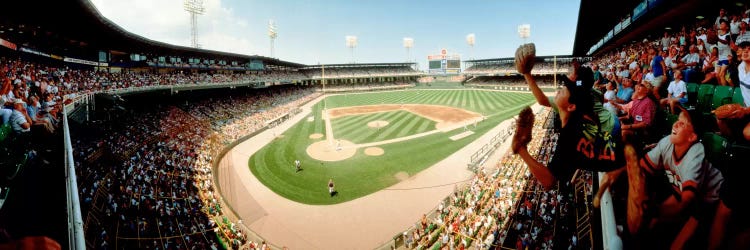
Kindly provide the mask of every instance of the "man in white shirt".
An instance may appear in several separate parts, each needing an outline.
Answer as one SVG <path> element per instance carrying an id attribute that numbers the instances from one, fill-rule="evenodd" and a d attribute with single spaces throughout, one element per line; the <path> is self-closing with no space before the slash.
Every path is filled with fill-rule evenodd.
<path id="1" fill-rule="evenodd" d="M 700 56 L 697 48 L 694 44 L 689 47 L 689 53 L 682 58 L 680 68 L 684 68 L 686 72 L 684 77 L 685 81 L 689 82 L 693 81 L 697 79 L 695 73 L 698 73 L 696 69 L 697 66 L 700 61 Z"/>
<path id="2" fill-rule="evenodd" d="M 25 133 L 30 131 L 32 120 L 28 115 L 25 107 L 25 103 L 21 99 L 17 99 L 14 103 L 14 109 L 12 112 L 10 119 L 10 124 L 14 132 L 17 134 Z"/>

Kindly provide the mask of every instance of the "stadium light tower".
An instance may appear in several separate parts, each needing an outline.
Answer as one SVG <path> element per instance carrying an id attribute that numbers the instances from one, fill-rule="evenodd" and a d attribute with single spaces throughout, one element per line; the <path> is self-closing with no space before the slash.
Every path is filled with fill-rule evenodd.
<path id="1" fill-rule="evenodd" d="M 355 63 L 354 54 L 354 48 L 357 46 L 358 40 L 356 36 L 354 36 L 349 35 L 345 37 L 346 41 L 346 46 L 350 49 L 351 55 L 352 63 Z"/>
<path id="2" fill-rule="evenodd" d="M 524 43 L 526 43 L 526 39 L 530 37 L 530 24 L 522 24 L 518 26 L 518 33 L 520 38 L 524 39 Z"/>
<path id="3" fill-rule="evenodd" d="M 473 50 L 475 43 L 475 34 L 473 33 L 466 35 L 466 41 L 469 46 L 470 46 L 470 58 L 473 59 L 474 59 L 473 54 Z"/>
<path id="4" fill-rule="evenodd" d="M 203 0 L 184 0 L 184 4 L 183 6 L 186 11 L 190 13 L 191 25 L 191 41 L 192 39 L 191 46 L 197 48 L 199 47 L 197 41 L 197 16 L 205 13 L 205 9 L 203 4 Z"/>
<path id="5" fill-rule="evenodd" d="M 410 49 L 413 47 L 414 43 L 414 39 L 409 37 L 405 37 L 404 39 L 403 37 L 403 45 L 405 49 L 406 47 L 407 57 L 407 62 L 409 62 L 411 57 L 410 54 Z"/>
<path id="6" fill-rule="evenodd" d="M 277 27 L 274 21 L 275 20 L 269 20 L 268 29 L 270 41 L 270 57 L 273 58 L 274 56 L 274 46 L 275 40 L 277 37 Z"/>

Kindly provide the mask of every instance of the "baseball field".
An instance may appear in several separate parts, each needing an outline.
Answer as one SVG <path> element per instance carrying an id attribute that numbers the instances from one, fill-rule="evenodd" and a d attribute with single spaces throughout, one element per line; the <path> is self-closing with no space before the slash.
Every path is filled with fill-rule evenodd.
<path id="1" fill-rule="evenodd" d="M 478 90 L 436 90 L 422 89 L 400 91 L 334 95 L 315 105 L 308 116 L 284 132 L 279 131 L 273 141 L 251 156 L 248 163 L 251 171 L 265 186 L 287 199 L 306 204 L 322 205 L 346 202 L 385 189 L 431 166 L 481 136 L 502 121 L 516 115 L 520 109 L 535 102 L 532 94 Z M 331 197 L 327 185 L 333 179 L 337 193 Z M 295 160 L 299 160 L 301 169 L 295 167 Z"/>

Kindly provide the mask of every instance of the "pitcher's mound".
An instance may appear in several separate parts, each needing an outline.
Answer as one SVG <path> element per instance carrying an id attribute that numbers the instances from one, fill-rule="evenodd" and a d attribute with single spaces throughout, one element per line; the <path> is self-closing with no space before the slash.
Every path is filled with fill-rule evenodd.
<path id="1" fill-rule="evenodd" d="M 311 139 L 319 139 L 323 137 L 323 135 L 319 133 L 316 133 L 312 134 L 308 137 Z"/>
<path id="2" fill-rule="evenodd" d="M 327 139 L 322 141 L 316 142 L 307 147 L 306 151 L 309 156 L 317 160 L 324 161 L 339 161 L 344 160 L 353 156 L 357 151 L 353 143 L 345 140 L 338 140 L 330 143 Z"/>
<path id="3" fill-rule="evenodd" d="M 394 175 L 396 179 L 400 180 L 398 181 L 403 181 L 408 179 L 409 178 L 409 174 L 406 172 L 402 171 L 400 172 L 399 172 Z"/>
<path id="4" fill-rule="evenodd" d="M 368 123 L 368 127 L 373 128 L 380 128 L 388 125 L 389 123 L 388 121 L 378 120 L 377 121 L 373 121 Z"/>
<path id="5" fill-rule="evenodd" d="M 371 156 L 379 156 L 384 154 L 384 150 L 382 148 L 378 147 L 369 147 L 364 150 L 364 152 L 365 154 Z"/>

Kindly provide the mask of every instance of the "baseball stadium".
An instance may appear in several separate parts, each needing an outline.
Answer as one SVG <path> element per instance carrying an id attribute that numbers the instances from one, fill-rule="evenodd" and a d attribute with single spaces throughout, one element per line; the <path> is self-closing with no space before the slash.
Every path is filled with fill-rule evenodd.
<path id="1" fill-rule="evenodd" d="M 750 152 L 750 1 L 652 0 L 492 3 L 471 0 L 456 7 L 402 3 L 401 8 L 426 12 L 408 20 L 434 18 L 430 21 L 398 24 L 379 15 L 398 20 L 402 10 L 390 9 L 391 2 L 365 3 L 340 1 L 264 3 L 258 1 L 188 0 L 181 1 L 33 0 L 5 2 L 0 10 L 0 176 L 0 249 L 587 249 L 750 249 L 750 229 L 739 178 L 750 173 L 745 166 Z M 407 59 L 379 37 L 388 37 L 393 24 L 415 35 L 402 39 Z M 476 32 L 442 43 L 452 27 L 444 18 L 476 25 Z M 565 22 L 571 23 L 570 42 L 536 33 L 537 26 L 551 25 L 549 30 L 566 34 Z M 261 24 L 246 21 L 245 15 L 265 16 L 274 11 L 297 19 L 277 18 Z M 514 21 L 510 39 L 487 34 L 483 27 L 496 29 Z M 335 31 L 355 24 L 376 34 L 378 38 Z M 155 28 L 141 32 L 115 19 L 116 14 Z M 262 34 L 263 42 L 218 34 L 225 31 Z M 333 50 L 326 36 L 344 37 L 346 46 Z M 335 15 L 349 16 L 351 23 L 322 23 Z M 177 17 L 161 7 L 168 3 L 180 7 Z M 324 30 L 307 30 L 306 25 L 330 25 Z M 307 39 L 283 39 L 301 31 Z M 476 14 L 459 14 L 465 8 Z"/>

